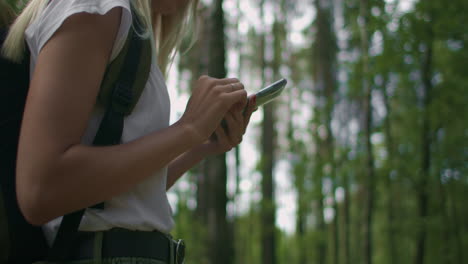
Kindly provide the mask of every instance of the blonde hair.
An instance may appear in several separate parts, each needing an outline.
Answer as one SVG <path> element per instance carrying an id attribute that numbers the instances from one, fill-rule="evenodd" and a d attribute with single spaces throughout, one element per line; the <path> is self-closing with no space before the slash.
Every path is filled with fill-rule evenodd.
<path id="1" fill-rule="evenodd" d="M 197 25 L 196 18 L 198 0 L 193 0 L 189 2 L 183 10 L 171 15 L 163 15 L 152 12 L 152 0 L 130 0 L 130 2 L 137 13 L 142 19 L 147 29 L 149 34 L 153 36 L 153 45 L 158 64 L 162 72 L 166 74 L 173 60 L 176 53 L 180 47 L 183 38 L 190 32 L 193 44 Z M 26 29 L 46 7 L 49 0 L 30 0 L 27 5 L 11 26 L 7 37 L 3 45 L 2 50 L 3 55 L 13 61 L 20 62 L 23 57 L 25 48 L 24 33 Z"/>

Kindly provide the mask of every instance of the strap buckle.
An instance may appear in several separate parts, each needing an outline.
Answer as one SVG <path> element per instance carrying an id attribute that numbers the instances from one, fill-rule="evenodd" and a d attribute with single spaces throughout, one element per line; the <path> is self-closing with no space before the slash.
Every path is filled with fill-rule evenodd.
<path id="1" fill-rule="evenodd" d="M 184 263 L 185 255 L 185 244 L 184 240 L 180 239 L 176 240 L 174 240 L 175 246 L 175 264 L 182 264 Z"/>
<path id="2" fill-rule="evenodd" d="M 121 82 L 117 82 L 113 90 L 112 95 L 111 104 L 112 108 L 118 112 L 123 114 L 126 115 L 130 114 L 131 110 L 130 108 L 132 104 L 133 93 L 131 85 L 125 82 L 119 81 Z"/>

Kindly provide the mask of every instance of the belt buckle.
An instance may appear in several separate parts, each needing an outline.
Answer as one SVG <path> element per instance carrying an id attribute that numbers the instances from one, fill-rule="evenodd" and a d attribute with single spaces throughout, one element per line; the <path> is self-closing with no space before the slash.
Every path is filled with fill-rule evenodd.
<path id="1" fill-rule="evenodd" d="M 185 245 L 184 240 L 180 239 L 174 241 L 176 245 L 175 250 L 175 263 L 178 264 L 182 264 L 184 263 L 185 253 Z"/>

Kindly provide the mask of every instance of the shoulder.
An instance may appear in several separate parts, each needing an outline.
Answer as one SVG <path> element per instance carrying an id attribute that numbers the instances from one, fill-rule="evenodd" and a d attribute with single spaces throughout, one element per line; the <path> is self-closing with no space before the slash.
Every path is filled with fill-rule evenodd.
<path id="1" fill-rule="evenodd" d="M 106 15 L 106 17 L 115 16 L 117 14 L 110 14 L 110 10 L 118 8 L 121 10 L 118 14 L 118 21 L 113 20 L 117 25 L 118 28 L 112 53 L 113 58 L 122 47 L 132 23 L 132 18 L 130 6 L 130 0 L 52 0 L 49 4 L 31 25 L 27 29 L 25 33 L 27 41 L 33 57 L 37 56 L 43 47 L 58 30 L 69 20 L 76 20 L 80 23 L 89 24 L 85 21 L 95 22 L 100 19 L 98 17 Z"/>

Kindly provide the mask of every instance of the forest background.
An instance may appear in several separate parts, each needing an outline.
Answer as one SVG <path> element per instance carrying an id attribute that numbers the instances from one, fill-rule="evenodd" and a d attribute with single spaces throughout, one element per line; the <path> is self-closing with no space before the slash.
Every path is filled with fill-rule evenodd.
<path id="1" fill-rule="evenodd" d="M 193 82 L 203 73 L 216 77 L 237 77 L 244 83 L 248 92 L 253 93 L 267 84 L 284 77 L 288 79 L 287 89 L 279 99 L 255 112 L 242 144 L 226 154 L 208 159 L 188 173 L 168 194 L 173 208 L 176 225 L 173 235 L 186 239 L 188 264 L 287 263 L 347 264 L 351 263 L 380 264 L 462 264 L 468 261 L 468 151 L 468 0 L 202 0 L 199 7 L 199 21 L 198 40 L 190 50 L 177 55 L 168 76 L 168 89 L 171 95 L 172 122 L 176 121 L 184 111 Z M 5 0 L 19 11 L 26 1 Z"/>

